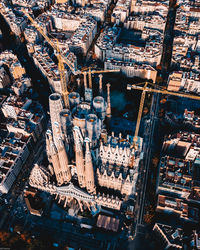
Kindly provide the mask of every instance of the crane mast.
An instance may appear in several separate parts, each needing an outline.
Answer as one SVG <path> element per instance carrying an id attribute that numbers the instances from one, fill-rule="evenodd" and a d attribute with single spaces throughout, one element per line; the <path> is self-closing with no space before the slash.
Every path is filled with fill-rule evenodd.
<path id="1" fill-rule="evenodd" d="M 136 144 L 139 131 L 142 115 L 144 104 L 146 93 L 147 92 L 164 94 L 165 95 L 171 95 L 176 96 L 193 99 L 196 100 L 200 100 L 200 96 L 197 96 L 189 94 L 181 93 L 170 91 L 163 89 L 158 89 L 147 87 L 150 83 L 146 82 L 145 81 L 145 85 L 143 87 L 135 85 L 136 84 L 131 85 L 127 85 L 127 89 L 129 90 L 134 89 L 142 91 L 141 100 L 140 98 L 140 103 L 137 120 L 135 132 L 133 142 L 133 147 L 136 147 Z M 154 85 L 155 87 L 159 87 L 160 86 Z"/>
<path id="2" fill-rule="evenodd" d="M 147 83 L 145 83 L 144 89 L 141 96 L 139 108 L 137 120 L 135 132 L 133 142 L 133 147 L 136 147 L 136 144 L 138 136 L 140 125 L 142 115 L 144 103 L 145 102 L 146 92 L 145 90 L 147 85 L 149 84 Z"/>
<path id="3" fill-rule="evenodd" d="M 65 71 L 63 59 L 63 57 L 59 48 L 58 42 L 57 40 L 57 45 L 53 43 L 49 37 L 45 34 L 43 30 L 33 19 L 27 12 L 23 11 L 24 14 L 26 15 L 33 25 L 44 38 L 49 44 L 57 53 L 56 54 L 58 61 L 58 68 L 60 76 L 61 86 L 62 94 L 64 101 L 65 107 L 68 107 L 69 105 L 68 96 L 67 85 Z M 68 62 L 67 64 L 72 71 L 71 65 Z M 66 63 L 66 58 L 65 61 Z"/>
<path id="4" fill-rule="evenodd" d="M 60 74 L 61 84 L 62 90 L 62 94 L 65 106 L 65 107 L 69 107 L 69 102 L 68 95 L 69 93 L 67 89 L 66 77 L 65 72 L 64 64 L 62 58 L 60 54 L 57 55 L 58 61 L 58 69 Z"/>
<path id="5" fill-rule="evenodd" d="M 24 10 L 22 10 L 22 11 L 28 18 L 33 25 L 40 33 L 44 38 L 58 54 L 62 57 L 63 61 L 64 62 L 66 63 L 69 68 L 70 68 L 74 75 L 76 75 L 78 72 L 72 67 L 70 62 L 61 52 L 58 45 L 57 45 L 53 42 L 51 40 L 44 32 L 43 30 L 31 16 Z"/>
<path id="6" fill-rule="evenodd" d="M 24 10 L 23 11 L 23 12 L 28 18 L 32 24 L 37 30 L 44 38 L 49 44 L 56 52 L 56 54 L 58 61 L 58 68 L 60 76 L 61 84 L 61 88 L 62 94 L 64 101 L 66 107 L 70 106 L 69 105 L 68 95 L 69 93 L 67 89 L 67 85 L 65 73 L 64 63 L 66 63 L 74 75 L 81 74 L 85 75 L 84 76 L 84 81 L 85 89 L 87 86 L 87 76 L 88 74 L 89 85 L 89 89 L 92 89 L 92 74 L 104 73 L 115 72 L 120 72 L 120 70 L 96 70 L 98 71 L 93 70 L 89 67 L 88 71 L 84 70 L 85 71 L 75 71 L 75 70 L 71 65 L 71 64 L 67 59 L 62 53 L 60 50 L 58 43 L 58 39 L 56 44 L 47 36 L 43 30 L 31 16 Z"/>

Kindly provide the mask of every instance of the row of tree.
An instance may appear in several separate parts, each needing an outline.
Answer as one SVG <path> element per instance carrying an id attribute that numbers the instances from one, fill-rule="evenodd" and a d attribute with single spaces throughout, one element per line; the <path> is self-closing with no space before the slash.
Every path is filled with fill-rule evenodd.
<path id="1" fill-rule="evenodd" d="M 53 241 L 50 239 L 46 237 L 35 237 L 33 238 L 30 233 L 26 232 L 21 233 L 21 234 L 14 232 L 10 232 L 1 230 L 0 233 L 0 247 L 10 248 L 12 250 L 12 249 L 29 250 L 33 250 L 38 249 L 42 250 L 51 249 L 55 249 L 53 246 Z"/>

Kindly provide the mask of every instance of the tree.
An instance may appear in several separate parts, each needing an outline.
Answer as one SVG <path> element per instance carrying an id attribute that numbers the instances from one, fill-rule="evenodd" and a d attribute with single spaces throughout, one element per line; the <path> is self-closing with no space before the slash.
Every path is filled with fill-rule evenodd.
<path id="1" fill-rule="evenodd" d="M 145 214 L 144 217 L 144 222 L 147 224 L 151 224 L 153 220 L 154 216 L 154 214 Z"/>
<path id="2" fill-rule="evenodd" d="M 0 239 L 1 245 L 6 246 L 8 243 L 10 237 L 10 233 L 9 232 L 1 231 L 0 232 Z"/>

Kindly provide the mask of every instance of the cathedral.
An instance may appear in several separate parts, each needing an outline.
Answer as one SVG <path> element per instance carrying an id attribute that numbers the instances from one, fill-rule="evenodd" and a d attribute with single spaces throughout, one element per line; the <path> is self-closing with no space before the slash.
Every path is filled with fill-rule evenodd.
<path id="1" fill-rule="evenodd" d="M 71 200 L 75 200 L 81 211 L 86 207 L 89 209 L 96 209 L 102 206 L 118 210 L 120 210 L 124 198 L 134 197 L 136 193 L 136 187 L 140 161 L 142 157 L 142 138 L 138 137 L 137 148 L 132 147 L 133 143 L 133 137 L 128 135 L 124 139 L 120 133 L 117 137 L 113 132 L 109 135 L 105 126 L 105 119 L 111 119 L 110 84 L 107 84 L 107 100 L 105 100 L 102 94 L 102 75 L 99 78 L 99 95 L 93 98 L 91 92 L 86 87 L 84 99 L 78 92 L 71 92 L 68 97 L 69 101 L 69 107 L 65 108 L 61 95 L 57 93 L 51 94 L 49 98 L 50 124 L 46 133 L 46 148 L 49 164 L 48 169 L 41 166 L 35 165 L 31 173 L 29 180 L 30 185 L 34 187 L 54 194 L 58 202 L 63 202 L 64 207 L 70 204 Z"/>

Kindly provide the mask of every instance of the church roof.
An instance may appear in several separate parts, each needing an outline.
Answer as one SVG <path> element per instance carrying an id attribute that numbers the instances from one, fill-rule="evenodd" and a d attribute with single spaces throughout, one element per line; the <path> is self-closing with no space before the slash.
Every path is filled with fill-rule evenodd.
<path id="1" fill-rule="evenodd" d="M 94 197 L 90 195 L 86 192 L 85 192 L 80 189 L 76 187 L 71 183 L 69 185 L 60 187 L 56 187 L 57 193 L 57 194 L 65 196 L 69 196 L 74 198 L 78 200 L 82 200 L 85 201 L 90 202 L 94 201 Z"/>

